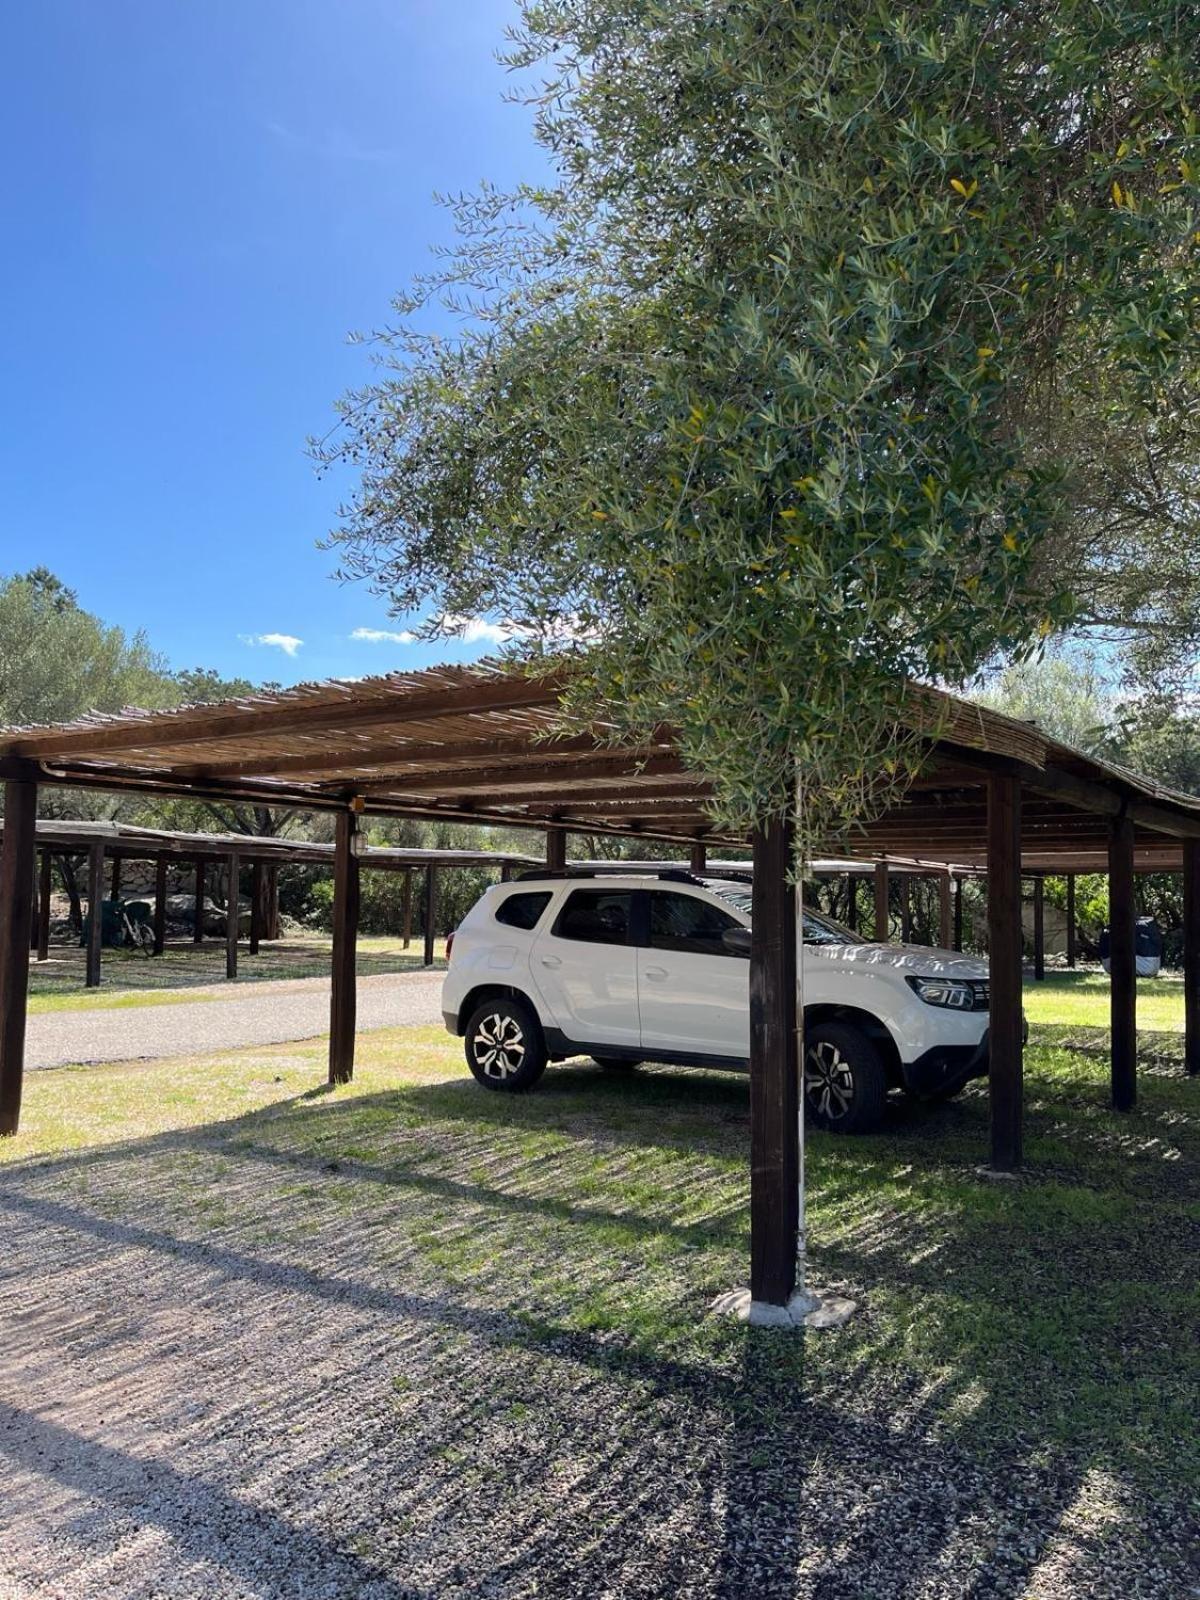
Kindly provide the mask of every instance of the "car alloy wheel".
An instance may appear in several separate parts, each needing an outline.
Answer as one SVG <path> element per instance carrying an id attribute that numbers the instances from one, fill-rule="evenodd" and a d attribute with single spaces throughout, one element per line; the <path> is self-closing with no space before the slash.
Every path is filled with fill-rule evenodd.
<path id="1" fill-rule="evenodd" d="M 472 1038 L 472 1048 L 475 1060 L 483 1074 L 502 1081 L 516 1074 L 524 1063 L 526 1048 L 523 1029 L 514 1017 L 494 1013 L 481 1019 Z"/>
<path id="2" fill-rule="evenodd" d="M 853 1104 L 855 1092 L 854 1074 L 850 1065 L 832 1040 L 822 1039 L 807 1048 L 805 1060 L 804 1083 L 808 1104 L 814 1113 L 831 1123 L 845 1116 Z"/>

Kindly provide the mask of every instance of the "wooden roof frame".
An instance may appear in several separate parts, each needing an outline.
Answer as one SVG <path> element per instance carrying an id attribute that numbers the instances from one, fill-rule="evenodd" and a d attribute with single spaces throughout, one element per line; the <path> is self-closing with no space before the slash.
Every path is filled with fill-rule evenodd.
<path id="1" fill-rule="evenodd" d="M 560 703 L 565 681 L 559 672 L 530 677 L 497 662 L 300 686 L 211 705 L 85 717 L 63 725 L 0 731 L 0 777 L 25 775 L 47 784 L 340 811 L 352 800 L 371 814 L 631 837 L 677 846 L 742 847 L 749 841 L 716 825 L 707 811 L 708 785 L 685 768 L 665 727 L 636 749 L 619 745 L 612 727 L 565 721 Z M 826 841 L 827 854 L 918 856 L 934 864 L 982 865 L 985 859 L 986 783 L 1000 770 L 1020 779 L 1024 796 L 1022 865 L 1031 872 L 1093 870 L 1104 861 L 1112 819 L 1128 816 L 1135 830 L 1135 863 L 1142 870 L 1179 868 L 1182 841 L 1200 837 L 1200 802 L 1049 739 L 1035 726 L 934 690 L 914 691 L 914 710 L 931 729 L 929 762 L 904 801 L 847 839 Z"/>

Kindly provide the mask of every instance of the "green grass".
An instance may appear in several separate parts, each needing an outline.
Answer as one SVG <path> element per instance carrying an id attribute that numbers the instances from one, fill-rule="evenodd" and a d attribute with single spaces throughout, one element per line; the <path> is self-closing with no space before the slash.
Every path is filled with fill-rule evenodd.
<path id="1" fill-rule="evenodd" d="M 105 1010 L 209 1001 L 218 998 L 205 992 L 161 990 L 146 991 L 128 990 L 85 990 L 81 992 L 30 993 L 27 1012 L 31 1015 L 69 1011 L 100 1009 Z"/>
<path id="2" fill-rule="evenodd" d="M 314 1260 L 314 1270 L 358 1271 L 408 1292 L 507 1310 L 532 1344 L 572 1336 L 598 1340 L 609 1362 L 675 1362 L 702 1382 L 736 1375 L 745 1359 L 745 1331 L 705 1316 L 713 1295 L 746 1280 L 748 1257 L 748 1087 L 741 1077 L 660 1069 L 613 1076 L 581 1061 L 550 1069 L 537 1092 L 517 1098 L 485 1093 L 466 1076 L 457 1043 L 433 1027 L 362 1035 L 354 1084 L 326 1090 L 321 1045 L 287 1045 L 177 1061 L 31 1073 L 21 1134 L 0 1146 L 6 1181 L 58 1186 L 77 1204 L 187 1239 L 215 1234 L 244 1253 Z M 988 1149 L 985 1086 L 944 1107 L 893 1106 L 881 1134 L 856 1140 L 814 1135 L 809 1149 L 809 1218 L 815 1277 L 860 1299 L 862 1312 L 839 1334 L 799 1341 L 754 1334 L 780 1379 L 852 1410 L 876 1408 L 974 1448 L 1099 1468 L 1160 1493 L 1200 1485 L 1194 1406 L 1199 1379 L 1196 1160 L 1200 1153 L 1200 1085 L 1171 1070 L 1142 1075 L 1137 1111 L 1120 1118 L 1108 1109 L 1104 1066 L 1061 1046 L 1036 1017 L 1056 996 L 1070 999 L 1075 1026 L 1092 1027 L 1104 1008 L 1101 985 L 1087 978 L 1051 980 L 1029 1000 L 1035 1028 L 1027 1057 L 1026 1173 L 1015 1183 L 992 1184 L 975 1171 Z"/>
<path id="3" fill-rule="evenodd" d="M 1105 972 L 1054 972 L 1040 982 L 1026 980 L 1024 1004 L 1030 1023 L 1060 1026 L 1108 1027 L 1110 982 Z M 1147 1030 L 1182 1033 L 1184 1020 L 1182 976 L 1171 975 L 1137 981 L 1137 1006 L 1139 1027 Z"/>

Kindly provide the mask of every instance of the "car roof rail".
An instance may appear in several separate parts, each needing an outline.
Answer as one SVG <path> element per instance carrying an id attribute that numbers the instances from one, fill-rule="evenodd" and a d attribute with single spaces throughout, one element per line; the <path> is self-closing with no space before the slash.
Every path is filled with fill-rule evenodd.
<path id="1" fill-rule="evenodd" d="M 556 869 L 527 868 L 514 875 L 510 882 L 561 880 L 577 879 L 583 881 L 611 876 L 634 876 L 699 885 L 705 880 L 685 868 L 642 867 L 636 862 L 614 862 L 611 866 Z"/>

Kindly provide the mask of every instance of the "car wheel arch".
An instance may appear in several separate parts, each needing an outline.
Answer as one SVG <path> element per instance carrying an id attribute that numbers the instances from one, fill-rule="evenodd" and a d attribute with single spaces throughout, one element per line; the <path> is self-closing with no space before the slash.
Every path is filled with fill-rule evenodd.
<path id="1" fill-rule="evenodd" d="M 464 1035 L 467 1021 L 478 1006 L 489 1000 L 505 999 L 519 1002 L 530 1008 L 536 1018 L 539 1014 L 537 1004 L 528 993 L 516 986 L 497 983 L 478 984 L 465 994 L 458 1008 L 456 1030 L 460 1037 Z"/>
<path id="2" fill-rule="evenodd" d="M 883 1063 L 890 1088 L 903 1085 L 903 1070 L 897 1045 L 887 1026 L 874 1014 L 853 1006 L 826 1003 L 806 1006 L 804 1010 L 804 1022 L 806 1029 L 825 1022 L 837 1022 L 858 1028 L 875 1046 Z"/>

